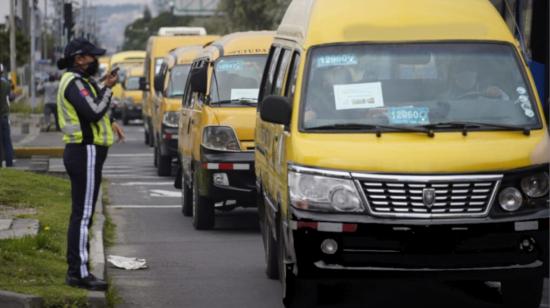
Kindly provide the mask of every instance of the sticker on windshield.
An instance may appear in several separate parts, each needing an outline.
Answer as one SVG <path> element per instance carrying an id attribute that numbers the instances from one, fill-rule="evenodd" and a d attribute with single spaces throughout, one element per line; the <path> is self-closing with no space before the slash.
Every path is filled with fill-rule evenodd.
<path id="1" fill-rule="evenodd" d="M 523 95 L 527 93 L 526 89 L 523 87 L 517 87 L 517 89 L 516 90 L 519 95 Z"/>
<path id="2" fill-rule="evenodd" d="M 326 67 L 339 66 L 356 65 L 358 63 L 357 58 L 355 55 L 351 54 L 343 54 L 341 55 L 328 55 L 317 58 L 316 65 L 317 68 L 322 68 Z"/>
<path id="3" fill-rule="evenodd" d="M 259 89 L 231 89 L 231 100 L 240 100 L 238 99 L 247 100 L 252 100 L 256 101 L 258 99 L 259 93 Z"/>
<path id="4" fill-rule="evenodd" d="M 216 66 L 216 71 L 219 72 L 239 71 L 243 69 L 243 63 L 239 61 L 220 61 Z"/>
<path id="5" fill-rule="evenodd" d="M 395 125 L 424 125 L 429 124 L 429 107 L 410 107 L 390 107 L 388 110 L 388 116 L 390 124 Z"/>
<path id="6" fill-rule="evenodd" d="M 381 82 L 375 82 L 373 83 L 352 84 L 342 85 L 334 85 L 335 105 L 336 110 L 362 109 L 366 109 L 384 107 L 384 105 Z"/>

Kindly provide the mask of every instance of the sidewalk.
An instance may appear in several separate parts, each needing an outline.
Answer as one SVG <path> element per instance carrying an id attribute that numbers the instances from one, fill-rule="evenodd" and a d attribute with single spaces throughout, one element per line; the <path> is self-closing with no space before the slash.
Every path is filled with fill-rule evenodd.
<path id="1" fill-rule="evenodd" d="M 40 131 L 41 127 L 42 115 L 23 115 L 13 114 L 11 117 L 11 134 L 16 160 L 15 165 L 17 166 L 22 158 L 30 158 L 34 155 L 41 155 L 48 156 L 51 158 L 55 157 L 59 158 L 63 156 L 63 151 L 64 145 L 62 140 L 63 134 L 60 132 L 53 131 L 47 132 Z"/>

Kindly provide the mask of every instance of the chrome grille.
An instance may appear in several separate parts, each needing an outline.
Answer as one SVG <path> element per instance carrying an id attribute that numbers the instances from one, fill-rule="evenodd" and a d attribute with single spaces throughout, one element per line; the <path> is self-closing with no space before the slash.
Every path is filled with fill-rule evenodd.
<path id="1" fill-rule="evenodd" d="M 482 217 L 488 214 L 500 184 L 501 175 L 451 176 L 400 176 L 365 174 L 352 174 L 362 189 L 363 195 L 372 213 L 380 216 L 397 217 L 441 218 L 452 217 Z"/>

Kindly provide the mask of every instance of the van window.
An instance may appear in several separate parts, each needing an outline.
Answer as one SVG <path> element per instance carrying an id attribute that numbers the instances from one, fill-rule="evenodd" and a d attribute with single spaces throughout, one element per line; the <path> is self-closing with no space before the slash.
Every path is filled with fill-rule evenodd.
<path id="1" fill-rule="evenodd" d="M 416 126 L 460 122 L 472 122 L 488 124 L 514 125 L 533 128 L 540 126 L 538 111 L 528 83 L 512 45 L 488 43 L 427 43 L 423 44 L 392 44 L 332 46 L 313 48 L 308 68 L 307 87 L 301 119 L 303 129 L 328 128 L 332 125 L 340 129 L 345 126 L 357 129 L 357 125 L 397 125 Z"/>
<path id="2" fill-rule="evenodd" d="M 130 91 L 139 90 L 139 83 L 140 77 L 130 77 L 126 79 L 125 86 L 126 90 Z"/>
<path id="3" fill-rule="evenodd" d="M 167 97 L 179 97 L 183 96 L 184 92 L 185 84 L 190 71 L 191 65 L 178 65 L 173 67 L 170 73 L 170 78 L 168 86 Z"/>
<path id="4" fill-rule="evenodd" d="M 291 66 L 292 66 L 290 73 L 290 74 L 287 79 L 287 83 L 285 91 L 285 96 L 291 99 L 292 100 L 294 96 L 296 88 L 297 75 L 299 66 L 300 64 L 300 57 L 301 59 L 300 53 L 296 52 L 295 51 L 293 58 Z"/>
<path id="5" fill-rule="evenodd" d="M 283 48 L 281 56 L 281 60 L 277 70 L 277 77 L 275 81 L 275 84 L 271 93 L 273 95 L 278 95 L 278 96 L 282 95 L 282 91 L 285 79 L 287 75 L 292 53 L 288 50 L 284 49 Z"/>
<path id="6" fill-rule="evenodd" d="M 271 52 L 270 59 L 269 67 L 266 67 L 268 70 L 266 78 L 263 86 L 262 93 L 263 97 L 270 95 L 271 93 L 275 77 L 276 69 L 280 59 L 281 48 L 279 47 L 273 47 Z"/>
<path id="7" fill-rule="evenodd" d="M 211 84 L 210 97 L 212 104 L 223 104 L 246 105 L 257 102 L 258 98 L 260 83 L 266 60 L 267 55 L 254 55 L 252 56 L 233 56 L 223 57 L 217 60 L 214 66 Z"/>

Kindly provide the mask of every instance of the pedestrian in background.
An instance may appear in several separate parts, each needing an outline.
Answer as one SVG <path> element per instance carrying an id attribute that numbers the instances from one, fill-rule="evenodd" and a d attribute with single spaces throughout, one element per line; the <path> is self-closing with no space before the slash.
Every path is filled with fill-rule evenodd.
<path id="1" fill-rule="evenodd" d="M 10 94 L 11 90 L 9 81 L 4 77 L 4 68 L 3 64 L 0 64 L 0 122 L 1 130 L 0 128 L 1 137 L 0 135 L 3 151 L 3 158 L 5 161 L 7 167 L 13 167 L 13 148 L 11 138 L 10 122 L 9 118 L 10 108 Z M 1 159 L 0 162 L 1 165 Z"/>
<path id="2" fill-rule="evenodd" d="M 56 131 L 60 130 L 58 119 L 57 106 L 57 94 L 59 85 L 58 78 L 54 74 L 50 74 L 48 81 L 44 85 L 44 114 L 46 127 L 46 131 L 49 131 L 52 125 L 51 120 L 51 115 L 53 115 L 55 120 L 55 125 Z"/>
<path id="3" fill-rule="evenodd" d="M 63 139 L 66 144 L 64 154 L 64 164 L 71 181 L 72 211 L 69 223 L 68 233 L 67 254 L 68 270 L 66 280 L 67 285 L 93 290 L 107 290 L 106 282 L 95 277 L 89 271 L 89 259 L 88 255 L 89 247 L 88 238 L 97 199 L 102 176 L 102 168 L 107 156 L 108 149 L 113 143 L 115 132 L 120 140 L 124 138 L 124 134 L 119 126 L 111 122 L 109 116 L 112 94 L 112 87 L 118 82 L 118 75 L 108 72 L 102 89 L 94 79 L 99 69 L 98 56 L 105 54 L 105 50 L 97 47 L 82 37 L 69 42 L 64 51 L 64 57 L 57 62 L 59 69 L 68 69 L 61 77 L 57 99 L 59 123 L 64 135 Z"/>

